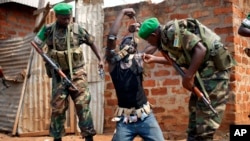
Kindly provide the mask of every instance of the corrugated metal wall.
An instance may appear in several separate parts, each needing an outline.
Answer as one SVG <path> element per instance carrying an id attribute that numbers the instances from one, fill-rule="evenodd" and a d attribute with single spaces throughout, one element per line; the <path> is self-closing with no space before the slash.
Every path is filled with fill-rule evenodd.
<path id="1" fill-rule="evenodd" d="M 86 67 L 88 74 L 89 86 L 92 98 L 90 106 L 92 112 L 94 123 L 96 129 L 99 134 L 103 133 L 104 111 L 104 80 L 101 80 L 98 74 L 98 60 L 94 53 L 92 52 L 91 48 L 85 45 L 83 45 L 85 61 L 86 63 Z M 79 0 L 76 4 L 76 8 L 75 15 L 76 15 L 75 20 L 85 28 L 87 29 L 89 33 L 95 36 L 95 43 L 98 48 L 102 53 L 103 37 L 103 33 L 104 15 L 102 7 L 103 5 L 103 0 L 99 0 L 89 1 L 89 3 L 88 3 L 83 0 Z M 102 56 L 100 57 L 103 57 L 103 53 L 101 54 Z"/>
<path id="2" fill-rule="evenodd" d="M 12 87 L 10 87 L 6 89 L 0 82 L 0 124 L 1 130 L 8 131 L 12 132 L 14 125 L 18 124 L 16 122 L 16 116 L 18 112 L 19 114 L 21 103 L 22 105 L 22 94 L 25 77 L 27 72 L 26 67 L 27 69 L 28 62 L 30 55 L 31 48 L 30 41 L 35 37 L 31 34 L 23 38 L 16 38 L 5 40 L 1 40 L 0 43 L 0 65 L 2 66 L 4 73 L 9 81 L 6 82 Z"/>

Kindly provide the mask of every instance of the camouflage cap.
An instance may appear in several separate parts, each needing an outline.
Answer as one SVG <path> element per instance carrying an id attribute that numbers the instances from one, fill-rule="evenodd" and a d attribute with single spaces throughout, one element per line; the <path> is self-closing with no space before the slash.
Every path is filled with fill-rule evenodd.
<path id="1" fill-rule="evenodd" d="M 138 34 L 141 38 L 146 39 L 149 35 L 155 31 L 160 24 L 157 18 L 153 17 L 153 18 L 146 19 L 141 25 L 140 30 L 139 28 Z"/>
<path id="2" fill-rule="evenodd" d="M 72 6 L 66 3 L 58 3 L 60 4 L 56 4 L 53 8 L 56 14 L 64 15 L 68 15 L 72 13 Z"/>

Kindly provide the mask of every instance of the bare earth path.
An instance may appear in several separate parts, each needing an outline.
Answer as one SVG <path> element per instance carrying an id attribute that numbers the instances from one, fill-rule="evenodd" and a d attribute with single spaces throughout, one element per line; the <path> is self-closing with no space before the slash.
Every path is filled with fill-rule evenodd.
<path id="1" fill-rule="evenodd" d="M 35 137 L 26 137 L 10 136 L 6 134 L 0 132 L 0 141 L 53 141 L 53 138 L 47 136 Z M 112 135 L 112 133 L 107 133 L 103 134 L 99 134 L 95 136 L 94 137 L 94 141 L 111 141 Z M 72 135 L 67 135 L 63 137 L 62 141 L 84 141 L 80 136 Z M 214 141 L 229 141 L 228 137 L 215 136 L 215 137 Z M 168 141 L 186 141 L 186 139 L 181 139 L 183 140 L 165 140 Z M 142 141 L 138 136 L 134 141 Z"/>
<path id="2" fill-rule="evenodd" d="M 47 136 L 37 137 L 16 137 L 18 136 L 12 137 L 3 133 L 0 133 L 0 141 L 53 141 L 53 138 Z M 98 135 L 94 136 L 94 141 L 111 141 L 112 135 L 110 134 L 101 134 L 103 135 Z M 67 135 L 62 138 L 62 141 L 85 141 L 79 136 L 71 135 Z M 133 141 L 141 141 L 141 139 L 139 138 L 137 138 Z"/>

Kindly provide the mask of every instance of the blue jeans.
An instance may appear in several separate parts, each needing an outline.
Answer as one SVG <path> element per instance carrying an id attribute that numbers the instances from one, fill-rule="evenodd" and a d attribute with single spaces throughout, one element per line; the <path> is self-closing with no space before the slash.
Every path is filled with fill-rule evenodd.
<path id="1" fill-rule="evenodd" d="M 153 113 L 150 113 L 143 121 L 139 119 L 137 122 L 127 123 L 123 123 L 123 117 L 116 125 L 116 132 L 113 136 L 112 141 L 133 141 L 134 138 L 138 135 L 145 141 L 165 141 L 163 135 L 163 134 L 157 121 Z"/>

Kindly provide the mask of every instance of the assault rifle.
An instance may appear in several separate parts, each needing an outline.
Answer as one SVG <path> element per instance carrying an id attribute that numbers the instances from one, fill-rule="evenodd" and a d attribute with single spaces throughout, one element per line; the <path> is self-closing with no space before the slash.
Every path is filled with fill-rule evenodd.
<path id="1" fill-rule="evenodd" d="M 1 65 L 0 67 L 0 77 L 2 80 L 2 84 L 7 88 L 11 87 L 6 83 L 6 81 Z"/>
<path id="2" fill-rule="evenodd" d="M 64 77 L 64 79 L 66 82 L 68 84 L 74 88 L 76 91 L 77 89 L 77 88 L 67 77 L 57 65 L 41 50 L 43 49 L 40 49 L 32 40 L 31 42 L 32 46 L 35 48 L 38 53 L 42 56 L 44 60 L 52 66 L 63 79 Z"/>
<path id="3" fill-rule="evenodd" d="M 207 100 L 207 99 L 204 95 L 197 87 L 198 86 L 194 86 L 192 92 L 196 94 L 197 97 L 202 99 L 202 101 L 206 104 L 204 105 L 208 106 L 211 111 L 216 115 L 218 115 L 217 111 L 215 111 L 215 110 L 212 106 L 209 100 Z M 184 72 L 173 59 L 171 59 L 167 53 L 162 53 L 162 54 L 170 63 L 182 77 L 186 74 Z"/>

